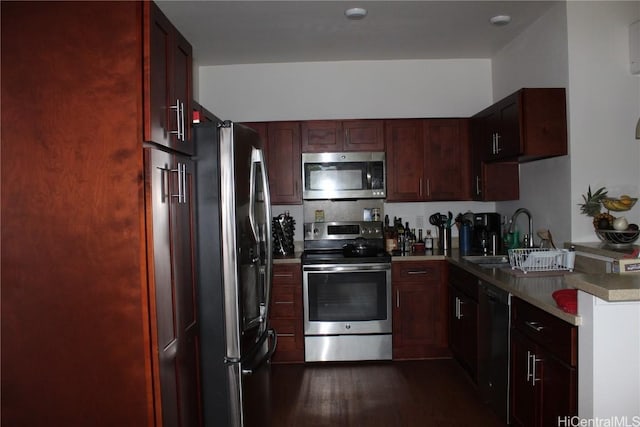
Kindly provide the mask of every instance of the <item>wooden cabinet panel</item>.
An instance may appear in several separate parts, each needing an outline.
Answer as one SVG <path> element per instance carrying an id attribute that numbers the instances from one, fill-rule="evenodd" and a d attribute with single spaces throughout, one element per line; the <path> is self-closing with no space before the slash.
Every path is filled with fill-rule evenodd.
<path id="1" fill-rule="evenodd" d="M 147 148 L 145 152 L 147 194 L 149 198 L 146 205 L 151 206 L 149 221 L 152 250 L 149 261 L 153 268 L 152 294 L 156 297 L 151 303 L 157 326 L 157 338 L 152 337 L 152 344 L 158 355 L 162 405 L 163 424 L 193 426 L 200 424 L 199 342 L 199 331 L 196 306 L 196 281 L 193 273 L 195 269 L 193 212 L 194 200 L 193 162 L 188 158 L 155 149 Z M 168 193 L 179 197 L 167 197 Z"/>
<path id="2" fill-rule="evenodd" d="M 449 333 L 449 345 L 453 355 L 469 374 L 473 381 L 477 383 L 478 367 L 478 330 L 479 318 L 478 289 L 478 278 L 459 267 L 449 264 L 449 309 L 448 313 L 450 326 Z"/>
<path id="3" fill-rule="evenodd" d="M 511 365 L 511 389 L 510 394 L 512 421 L 513 425 L 542 427 L 557 423 L 558 417 L 572 416 L 577 414 L 577 328 L 517 298 L 512 299 Z"/>
<path id="4" fill-rule="evenodd" d="M 385 140 L 387 156 L 387 202 L 406 202 L 423 200 L 424 194 L 424 159 L 423 154 L 424 150 L 423 127 L 421 120 L 385 120 Z"/>
<path id="5" fill-rule="evenodd" d="M 512 425 L 525 427 L 540 425 L 536 422 L 537 416 L 535 403 L 538 399 L 537 394 L 538 389 L 531 386 L 529 374 L 531 370 L 531 354 L 535 354 L 535 346 L 517 333 L 512 333 L 511 340 L 511 369 L 512 373 L 510 381 L 511 404 L 510 407 Z"/>
<path id="6" fill-rule="evenodd" d="M 304 363 L 304 341 L 303 318 L 301 264 L 273 264 L 273 282 L 270 315 L 271 326 L 276 332 L 278 341 L 276 350 L 272 359 L 273 363 Z"/>
<path id="7" fill-rule="evenodd" d="M 367 151 L 384 151 L 384 133 L 383 120 L 365 119 L 361 120 L 317 120 L 301 122 L 301 141 L 302 152 L 336 152 Z"/>
<path id="8" fill-rule="evenodd" d="M 446 297 L 446 286 L 443 280 L 442 263 L 438 261 L 422 262 L 408 262 L 403 261 L 392 264 L 392 282 L 394 299 L 393 322 L 393 359 L 418 359 L 432 357 L 448 356 L 447 340 Z"/>
<path id="9" fill-rule="evenodd" d="M 387 202 L 407 202 L 437 200 L 470 200 L 468 120 L 464 119 L 421 119 L 419 120 L 386 120 L 385 126 L 387 157 Z"/>
<path id="10" fill-rule="evenodd" d="M 346 120 L 341 122 L 344 134 L 343 151 L 366 151 L 377 152 L 384 151 L 384 120 Z"/>
<path id="11" fill-rule="evenodd" d="M 465 119 L 426 119 L 425 124 L 425 171 L 426 185 L 425 198 L 429 200 L 470 200 L 469 159 L 469 122 Z"/>
<path id="12" fill-rule="evenodd" d="M 302 183 L 300 137 L 300 122 L 246 122 L 242 124 L 257 131 L 265 147 L 265 159 L 267 164 L 272 204 L 279 205 L 302 204 Z"/>
<path id="13" fill-rule="evenodd" d="M 343 138 L 342 125 L 340 121 L 326 120 L 318 120 L 316 121 L 305 121 L 301 122 L 301 142 L 302 152 L 339 152 L 343 151 Z"/>
<path id="14" fill-rule="evenodd" d="M 192 47 L 153 2 L 144 2 L 144 35 L 147 42 L 144 46 L 144 60 L 146 65 L 144 69 L 144 141 L 154 142 L 187 154 L 193 154 L 193 144 L 191 136 L 192 82 Z"/>
<path id="15" fill-rule="evenodd" d="M 502 201 L 519 199 L 519 164 L 515 162 L 485 162 L 490 156 L 488 147 L 491 147 L 491 143 L 483 144 L 482 141 L 491 140 L 491 136 L 487 134 L 487 118 L 483 120 L 474 117 L 471 121 L 471 135 L 470 176 L 471 196 L 473 200 L 488 201 Z"/>
<path id="16" fill-rule="evenodd" d="M 449 345 L 452 354 L 469 374 L 473 381 L 477 383 L 478 363 L 478 324 L 479 310 L 478 303 L 452 285 L 449 289 Z"/>
<path id="17" fill-rule="evenodd" d="M 2 425 L 47 425 L 51 424 L 105 426 L 200 425 L 198 327 L 194 299 L 191 207 L 182 206 L 166 192 L 176 190 L 177 174 L 149 166 L 141 143 L 154 123 L 166 127 L 167 112 L 164 107 L 150 115 L 144 93 L 160 97 L 157 105 L 166 105 L 162 94 L 166 80 L 162 73 L 170 61 L 165 42 L 147 45 L 150 26 L 162 40 L 163 26 L 149 23 L 147 3 L 132 2 L 2 2 L 2 50 L 2 70 L 2 181 L 20 183 L 2 188 L 2 248 L 2 280 Z M 186 201 L 193 200 L 189 161 L 185 158 L 186 172 Z M 144 67 L 154 68 L 160 74 L 149 80 Z M 43 364 L 42 351 L 46 349 L 46 367 L 33 369 Z M 158 81 L 159 93 L 149 88 Z M 84 119 L 69 121 L 81 112 Z M 154 206 L 159 197 L 166 204 Z M 174 170 L 173 159 L 166 162 Z"/>
<path id="18" fill-rule="evenodd" d="M 523 162 L 567 154 L 567 133 L 565 88 L 524 88 L 506 97 L 474 116 L 483 123 L 483 130 L 478 140 L 474 142 L 482 146 L 481 157 L 483 161 L 494 161 L 509 160 Z"/>

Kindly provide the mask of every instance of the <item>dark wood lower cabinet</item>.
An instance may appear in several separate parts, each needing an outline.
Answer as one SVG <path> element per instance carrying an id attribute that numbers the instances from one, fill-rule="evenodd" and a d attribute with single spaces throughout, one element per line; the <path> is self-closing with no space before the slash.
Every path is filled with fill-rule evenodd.
<path id="1" fill-rule="evenodd" d="M 277 347 L 272 359 L 273 363 L 304 363 L 304 340 L 303 319 L 301 265 L 294 262 L 294 264 L 273 264 L 273 282 L 271 303 L 270 320 L 272 328 L 277 332 Z"/>
<path id="2" fill-rule="evenodd" d="M 452 354 L 468 373 L 473 381 L 477 383 L 478 361 L 478 333 L 479 315 L 478 292 L 478 279 L 470 273 L 454 265 L 449 265 L 448 281 L 449 285 L 448 311 L 449 323 L 449 346 Z"/>
<path id="3" fill-rule="evenodd" d="M 558 420 L 577 415 L 577 332 L 575 327 L 540 310 L 514 297 L 512 305 L 511 366 L 511 421 L 513 426 L 532 427 L 558 426 Z"/>
<path id="4" fill-rule="evenodd" d="M 447 327 L 446 308 L 447 304 L 446 285 L 444 274 L 444 263 L 440 261 L 402 261 L 392 263 L 393 309 L 393 356 L 394 360 L 407 359 L 417 359 L 433 357 L 440 357 L 449 355 L 447 343 Z"/>

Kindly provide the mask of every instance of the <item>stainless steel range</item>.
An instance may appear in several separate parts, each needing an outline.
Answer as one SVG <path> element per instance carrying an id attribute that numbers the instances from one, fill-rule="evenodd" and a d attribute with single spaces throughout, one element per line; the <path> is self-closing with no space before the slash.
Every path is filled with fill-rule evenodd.
<path id="1" fill-rule="evenodd" d="M 304 223 L 304 251 L 302 256 L 305 346 L 305 361 L 391 360 L 392 356 L 392 345 L 391 256 L 384 251 L 383 224 L 379 222 L 368 222 L 355 221 L 347 222 Z"/>

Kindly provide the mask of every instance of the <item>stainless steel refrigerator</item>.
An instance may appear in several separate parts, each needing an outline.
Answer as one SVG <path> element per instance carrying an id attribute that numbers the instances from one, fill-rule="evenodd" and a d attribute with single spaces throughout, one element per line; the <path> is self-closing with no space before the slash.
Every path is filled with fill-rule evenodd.
<path id="1" fill-rule="evenodd" d="M 276 342 L 275 334 L 268 322 L 272 272 L 272 245 L 270 195 L 262 142 L 257 133 L 250 128 L 227 121 L 194 125 L 195 158 L 197 183 L 196 217 L 198 244 L 198 298 L 199 304 L 203 422 L 204 426 L 269 426 L 270 358 L 275 350 Z"/>

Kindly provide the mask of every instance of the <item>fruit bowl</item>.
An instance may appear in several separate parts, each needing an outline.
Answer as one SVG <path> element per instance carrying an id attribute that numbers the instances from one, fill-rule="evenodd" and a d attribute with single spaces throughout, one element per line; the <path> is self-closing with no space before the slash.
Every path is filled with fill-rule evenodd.
<path id="1" fill-rule="evenodd" d="M 604 242 L 609 246 L 620 249 L 627 248 L 629 247 L 637 240 L 640 235 L 640 231 L 634 230 L 628 230 L 622 231 L 612 230 L 596 229 L 595 231 L 599 239 Z"/>
<path id="2" fill-rule="evenodd" d="M 607 210 L 612 211 L 620 212 L 629 210 L 634 206 L 638 199 L 637 198 L 633 198 L 626 196 L 618 198 L 603 198 L 601 202 L 602 204 Z"/>

